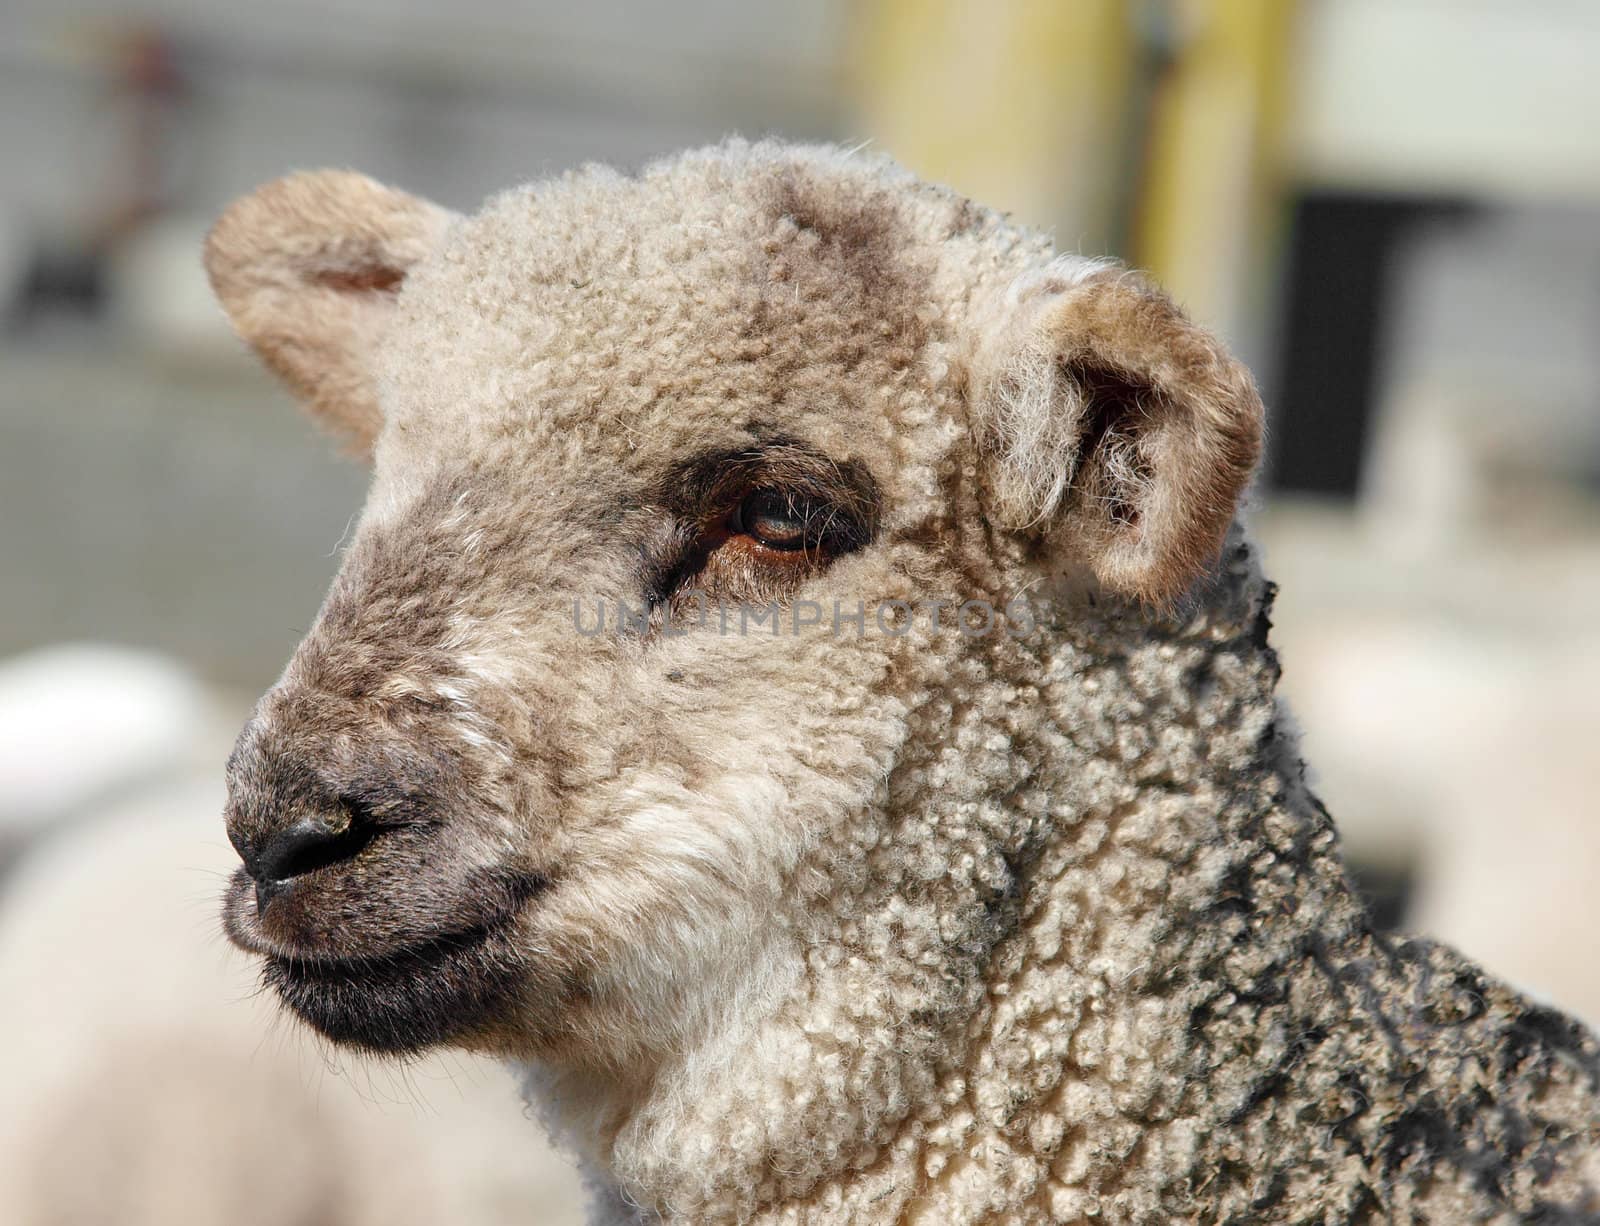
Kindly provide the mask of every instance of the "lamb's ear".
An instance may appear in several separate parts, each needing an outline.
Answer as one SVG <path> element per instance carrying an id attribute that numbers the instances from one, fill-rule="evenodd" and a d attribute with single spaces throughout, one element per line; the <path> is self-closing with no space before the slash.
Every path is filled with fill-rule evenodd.
<path id="1" fill-rule="evenodd" d="M 1018 279 L 986 322 L 972 372 L 973 407 L 985 463 L 987 513 L 1003 528 L 1036 534 L 1088 565 L 1105 588 L 1155 603 L 1166 603 L 1182 594 L 1216 556 L 1261 449 L 1262 407 L 1252 379 L 1212 335 L 1190 322 L 1169 298 L 1139 276 L 1102 262 L 1061 259 Z"/>
<path id="2" fill-rule="evenodd" d="M 327 170 L 294 174 L 268 184 L 233 203 L 213 227 L 205 247 L 205 265 L 214 290 L 238 333 L 305 403 L 310 412 L 358 455 L 368 455 L 381 422 L 370 358 L 393 310 L 395 297 L 410 268 L 439 247 L 452 214 L 438 206 L 352 172 Z"/>

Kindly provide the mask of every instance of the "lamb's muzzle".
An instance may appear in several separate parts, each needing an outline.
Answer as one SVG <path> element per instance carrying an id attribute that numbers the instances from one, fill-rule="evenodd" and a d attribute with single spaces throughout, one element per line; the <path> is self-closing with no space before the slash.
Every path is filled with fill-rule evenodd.
<path id="1" fill-rule="evenodd" d="M 263 957 L 267 982 L 302 1019 L 337 1041 L 376 1052 L 403 1053 L 450 1040 L 461 1042 L 505 1007 L 524 977 L 513 929 L 521 912 L 545 886 L 539 876 L 500 856 L 492 866 L 464 853 L 470 822 L 446 820 L 459 769 L 438 753 L 427 759 L 398 747 L 392 737 L 354 737 L 348 697 L 329 696 L 290 681 L 272 694 L 242 735 L 229 761 L 228 834 L 243 862 L 224 899 L 225 927 L 236 944 Z"/>

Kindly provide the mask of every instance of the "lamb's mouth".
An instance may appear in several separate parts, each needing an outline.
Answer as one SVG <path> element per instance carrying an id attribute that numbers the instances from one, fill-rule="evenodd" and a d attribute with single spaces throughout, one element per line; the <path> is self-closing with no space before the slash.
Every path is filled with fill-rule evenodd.
<path id="1" fill-rule="evenodd" d="M 371 958 L 317 961 L 269 955 L 264 958 L 263 981 L 275 991 L 286 1006 L 315 1029 L 336 1042 L 375 1053 L 406 1054 L 459 1038 L 502 1014 L 515 994 L 520 980 L 519 961 L 508 920 L 440 936 L 420 945 Z"/>
<path id="2" fill-rule="evenodd" d="M 458 1042 L 505 1014 L 523 980 L 523 958 L 515 935 L 520 907 L 496 914 L 481 923 L 367 956 L 298 956 L 273 950 L 254 930 L 254 922 L 244 919 L 246 886 L 236 882 L 224 904 L 224 926 L 233 942 L 262 959 L 262 980 L 294 1014 L 320 1033 L 339 1044 L 375 1054 L 405 1055 L 448 1042 Z"/>

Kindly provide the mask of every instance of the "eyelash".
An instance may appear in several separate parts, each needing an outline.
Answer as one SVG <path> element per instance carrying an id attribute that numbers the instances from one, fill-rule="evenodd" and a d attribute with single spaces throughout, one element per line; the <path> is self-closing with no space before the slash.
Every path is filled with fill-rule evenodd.
<path id="1" fill-rule="evenodd" d="M 748 537 L 762 548 L 781 553 L 803 552 L 810 554 L 835 552 L 839 543 L 833 528 L 839 512 L 826 503 L 773 487 L 758 487 L 745 494 L 728 518 L 727 530 L 730 535 Z"/>

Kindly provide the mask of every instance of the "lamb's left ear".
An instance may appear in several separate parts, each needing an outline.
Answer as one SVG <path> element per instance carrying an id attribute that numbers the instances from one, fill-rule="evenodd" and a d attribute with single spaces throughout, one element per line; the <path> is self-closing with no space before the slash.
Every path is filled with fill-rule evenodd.
<path id="1" fill-rule="evenodd" d="M 452 213 L 425 200 L 385 186 L 354 172 L 330 170 L 289 175 L 234 202 L 211 230 L 205 249 L 205 263 L 213 288 L 237 331 L 305 403 L 311 414 L 359 455 L 368 455 L 381 423 L 371 357 L 392 313 L 395 296 L 411 267 L 441 246 Z"/>
<path id="2" fill-rule="evenodd" d="M 1262 406 L 1249 374 L 1209 333 L 1190 322 L 1169 298 L 1142 278 L 1107 263 L 1065 258 L 1020 277 L 986 320 L 972 369 L 971 396 L 982 451 L 987 512 L 1002 528 L 1036 534 L 1087 565 L 1107 589 L 1162 604 L 1181 595 L 1216 556 L 1261 449 Z"/>

